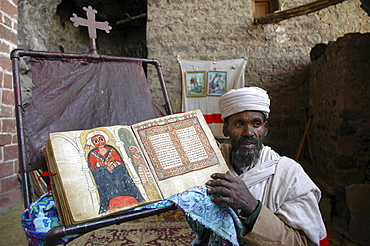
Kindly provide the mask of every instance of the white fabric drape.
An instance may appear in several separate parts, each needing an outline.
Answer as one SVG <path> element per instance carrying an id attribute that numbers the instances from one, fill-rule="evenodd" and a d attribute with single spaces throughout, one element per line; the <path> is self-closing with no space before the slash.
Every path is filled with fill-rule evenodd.
<path id="1" fill-rule="evenodd" d="M 247 61 L 244 57 L 239 59 L 206 61 L 200 60 L 188 60 L 178 59 L 181 68 L 182 78 L 182 112 L 200 109 L 204 115 L 207 122 L 213 134 L 217 138 L 224 138 L 222 131 L 222 122 L 220 111 L 218 107 L 218 101 L 220 96 L 189 97 L 186 96 L 186 72 L 195 71 L 226 71 L 227 75 L 226 92 L 232 89 L 240 88 L 244 86 L 245 78 L 245 68 L 247 64 Z"/>

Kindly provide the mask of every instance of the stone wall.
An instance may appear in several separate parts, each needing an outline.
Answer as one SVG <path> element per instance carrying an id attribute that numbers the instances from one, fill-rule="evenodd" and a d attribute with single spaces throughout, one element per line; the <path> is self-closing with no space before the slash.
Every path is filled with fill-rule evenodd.
<path id="1" fill-rule="evenodd" d="M 370 90 L 370 33 L 364 34 L 348 34 L 334 42 L 329 42 L 324 55 L 312 63 L 309 82 L 310 106 L 310 113 L 313 117 L 310 131 L 313 151 L 315 155 L 315 164 L 332 179 L 344 186 L 352 184 L 370 183 L 370 139 L 369 124 L 370 114 L 369 108 L 370 100 L 369 94 Z"/>
<path id="2" fill-rule="evenodd" d="M 249 58 L 246 73 L 246 84 L 260 86 L 268 90 L 272 99 L 272 111 L 270 121 L 271 130 L 266 140 L 270 144 L 283 155 L 294 156 L 303 130 L 305 126 L 303 109 L 308 107 L 308 97 L 306 83 L 308 65 L 310 61 L 309 52 L 317 43 L 326 43 L 351 32 L 359 32 L 364 33 L 370 30 L 370 19 L 360 7 L 360 0 L 346 1 L 315 13 L 286 20 L 276 24 L 257 25 L 253 24 L 251 0 L 217 1 L 198 0 L 192 1 L 170 0 L 149 0 L 146 34 L 142 28 L 129 33 L 113 32 L 107 34 L 99 30 L 97 39 L 98 53 L 103 54 L 156 58 L 161 62 L 175 112 L 179 112 L 181 107 L 181 75 L 177 55 L 184 59 L 206 60 L 215 59 L 219 60 L 240 58 L 245 56 Z M 75 28 L 69 19 L 72 10 L 61 0 L 41 0 L 36 2 L 23 0 L 19 2 L 20 13 L 19 47 L 26 49 L 71 52 L 88 52 L 89 43 L 86 27 Z M 161 97 L 159 85 L 150 80 L 156 101 Z M 301 4 L 302 0 L 293 0 L 289 4 Z"/>
<path id="3" fill-rule="evenodd" d="M 165 78 L 169 88 L 170 98 L 174 105 L 175 111 L 180 111 L 181 105 L 181 75 L 176 56 L 189 60 L 233 59 L 245 56 L 249 57 L 246 72 L 246 85 L 259 86 L 268 90 L 271 97 L 272 109 L 270 121 L 270 131 L 266 141 L 283 155 L 294 156 L 301 136 L 305 126 L 303 108 L 308 107 L 307 75 L 310 60 L 309 51 L 317 44 L 333 41 L 347 33 L 356 32 L 366 33 L 370 31 L 370 19 L 364 10 L 360 8 L 360 0 L 345 1 L 314 13 L 286 20 L 275 24 L 257 25 L 253 24 L 251 5 L 251 0 L 236 0 L 232 1 L 216 0 L 196 0 L 192 1 L 172 0 L 148 0 L 147 40 L 148 46 L 148 57 L 154 57 L 161 60 Z"/>
<path id="4" fill-rule="evenodd" d="M 73 24 L 71 21 L 71 25 L 63 25 L 57 14 L 57 7 L 63 0 L 45 0 L 35 1 L 19 0 L 19 43 L 18 48 L 28 50 L 59 51 L 57 52 L 63 51 L 67 52 L 72 46 L 75 49 L 79 49 L 83 52 L 88 52 L 88 41 L 87 36 L 85 40 L 78 35 L 78 28 L 73 28 Z M 58 36 L 60 31 L 64 32 L 64 36 Z"/>
<path id="5" fill-rule="evenodd" d="M 353 241 L 367 246 L 370 241 L 370 236 L 368 232 L 370 225 L 370 214 L 368 210 L 370 203 L 370 131 L 370 113 L 369 109 L 370 99 L 370 85 L 369 81 L 370 75 L 370 33 L 363 34 L 358 33 L 354 34 L 348 34 L 340 38 L 335 42 L 329 42 L 324 54 L 312 63 L 310 71 L 309 88 L 309 111 L 312 116 L 312 123 L 310 129 L 310 141 L 313 154 L 313 163 L 315 167 L 324 173 L 337 184 L 345 189 L 345 197 L 335 196 L 334 210 L 330 210 L 332 217 L 327 217 L 326 222 Z"/>
<path id="6" fill-rule="evenodd" d="M 82 10 L 82 7 L 87 7 L 88 4 L 84 4 L 76 9 L 76 6 L 71 6 L 71 1 L 53 0 L 40 0 L 36 1 L 28 0 L 19 0 L 19 11 L 20 15 L 19 22 L 19 48 L 27 50 L 34 50 L 75 53 L 89 53 L 90 49 L 90 42 L 87 28 L 82 26 L 76 28 L 70 20 L 72 13 L 76 13 L 79 17 L 86 18 L 86 12 Z M 121 56 L 146 57 L 145 27 L 133 27 L 124 31 L 114 24 L 114 20 L 108 23 L 114 27 L 109 34 L 103 31 L 97 31 L 96 45 L 99 54 Z M 98 16 L 96 21 L 103 21 Z M 111 10 L 112 14 L 115 10 Z M 98 8 L 98 14 L 100 13 Z"/>
<path id="7" fill-rule="evenodd" d="M 359 47 L 364 44 L 368 44 L 369 37 L 360 33 L 370 33 L 370 17 L 360 8 L 361 0 L 348 0 L 315 13 L 286 20 L 276 24 L 257 25 L 253 24 L 251 0 L 194 0 L 190 1 L 176 0 L 148 0 L 148 16 L 146 29 L 140 28 L 130 32 L 113 32 L 109 35 L 98 31 L 97 47 L 100 54 L 155 58 L 160 59 L 175 111 L 181 111 L 181 74 L 177 58 L 201 60 L 218 60 L 248 57 L 248 64 L 246 72 L 246 85 L 260 86 L 268 90 L 272 100 L 269 137 L 265 140 L 283 155 L 294 156 L 305 125 L 304 118 L 304 109 L 309 108 L 309 114 L 314 117 L 310 130 L 315 166 L 336 182 L 346 187 L 346 197 L 355 197 L 347 201 L 346 205 L 350 214 L 345 216 L 350 238 L 360 243 L 367 239 L 360 216 L 364 214 L 368 206 L 358 202 L 363 190 L 368 191 L 369 177 L 369 141 L 368 126 L 369 113 L 367 109 L 369 89 L 365 78 L 369 78 L 368 60 L 369 54 L 368 50 Z M 18 166 L 10 63 L 9 56 L 10 51 L 17 47 L 17 0 L 2 0 L 0 7 L 1 24 L 0 49 L 0 73 L 1 77 L 0 114 L 0 210 L 10 206 L 20 199 L 17 177 Z M 61 0 L 19 0 L 19 48 L 27 49 L 84 53 L 89 52 L 89 42 L 86 28 L 75 28 L 69 20 L 72 10 Z M 329 43 L 326 54 L 311 65 L 310 51 L 318 43 Z M 303 0 L 290 0 L 288 6 L 295 6 Z M 154 84 L 153 93 L 159 93 L 158 85 Z M 28 72 L 26 66 L 21 69 L 24 74 Z M 324 218 L 331 219 L 330 214 Z"/>
<path id="8" fill-rule="evenodd" d="M 18 34 L 17 36 L 18 21 L 17 0 L 1 0 L 0 3 L 0 213 L 21 200 L 21 194 L 18 182 L 18 160 L 17 143 L 16 128 L 14 108 L 14 96 L 12 78 L 12 73 L 11 60 L 9 59 L 10 51 L 17 47 Z"/>
<path id="9" fill-rule="evenodd" d="M 98 53 L 106 54 L 154 58 L 160 60 L 175 112 L 181 111 L 181 78 L 180 67 L 177 61 L 177 56 L 184 59 L 207 60 L 215 59 L 219 60 L 249 57 L 246 72 L 246 85 L 260 86 L 268 90 L 272 100 L 270 123 L 270 132 L 266 141 L 274 147 L 279 153 L 293 157 L 305 126 L 304 119 L 304 109 L 309 107 L 309 90 L 310 51 L 316 44 L 334 41 L 348 33 L 368 33 L 370 29 L 370 18 L 360 6 L 360 0 L 348 0 L 314 13 L 286 20 L 275 24 L 257 25 L 253 24 L 251 0 L 235 0 L 231 1 L 219 0 L 195 0 L 191 1 L 175 0 L 148 0 L 147 30 L 139 29 L 129 33 L 110 33 L 98 32 Z M 69 20 L 71 13 L 68 5 L 63 4 L 63 0 L 43 0 L 37 1 L 19 0 L 19 48 L 41 50 L 85 53 L 89 51 L 89 43 L 86 27 L 76 28 Z M 294 6 L 303 1 L 293 0 L 288 3 Z M 153 94 L 159 93 L 158 85 L 154 85 Z M 323 90 L 316 92 L 324 98 Z M 23 72 L 27 73 L 27 68 L 23 68 Z M 344 176 L 344 172 L 335 177 Z"/>

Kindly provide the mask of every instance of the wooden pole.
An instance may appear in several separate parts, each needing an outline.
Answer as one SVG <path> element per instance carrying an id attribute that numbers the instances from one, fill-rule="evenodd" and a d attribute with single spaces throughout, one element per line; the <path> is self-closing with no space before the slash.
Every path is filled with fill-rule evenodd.
<path id="1" fill-rule="evenodd" d="M 305 130 L 300 142 L 297 152 L 295 159 L 297 162 L 301 154 L 306 138 L 307 137 L 309 128 L 311 123 L 312 117 L 313 116 L 309 117 L 308 122 L 307 122 Z"/>
<path id="2" fill-rule="evenodd" d="M 274 13 L 262 16 L 255 18 L 255 24 L 268 24 L 275 23 L 291 18 L 315 12 L 328 7 L 342 2 L 346 0 L 317 0 L 317 1 L 307 4 L 294 8 L 281 11 L 278 11 Z"/>

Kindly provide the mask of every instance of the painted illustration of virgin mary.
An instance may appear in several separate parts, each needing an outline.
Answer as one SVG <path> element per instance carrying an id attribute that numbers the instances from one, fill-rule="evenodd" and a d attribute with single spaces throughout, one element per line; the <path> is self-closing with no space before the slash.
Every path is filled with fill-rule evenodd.
<path id="1" fill-rule="evenodd" d="M 120 154 L 114 146 L 108 145 L 109 139 L 108 135 L 103 130 L 98 130 L 88 134 L 86 137 L 86 145 L 94 146 L 94 148 L 90 150 L 87 157 L 88 165 L 94 178 L 98 191 L 100 199 L 100 205 L 99 214 L 105 213 L 106 211 L 140 203 L 144 201 L 144 200 L 129 174 L 126 168 L 126 166 Z"/>

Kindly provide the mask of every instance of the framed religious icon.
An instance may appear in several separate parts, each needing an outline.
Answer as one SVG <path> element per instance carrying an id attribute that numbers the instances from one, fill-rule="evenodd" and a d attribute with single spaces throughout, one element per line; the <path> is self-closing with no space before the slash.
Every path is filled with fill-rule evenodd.
<path id="1" fill-rule="evenodd" d="M 186 96 L 189 97 L 195 97 L 206 96 L 206 87 L 205 83 L 206 79 L 206 72 L 204 71 L 188 71 L 190 72 L 185 72 L 185 77 L 186 81 L 185 85 L 186 91 Z"/>
<path id="2" fill-rule="evenodd" d="M 207 95 L 212 96 L 219 96 L 223 95 L 226 91 L 227 77 L 227 72 L 225 71 L 209 71 L 207 75 Z"/>

